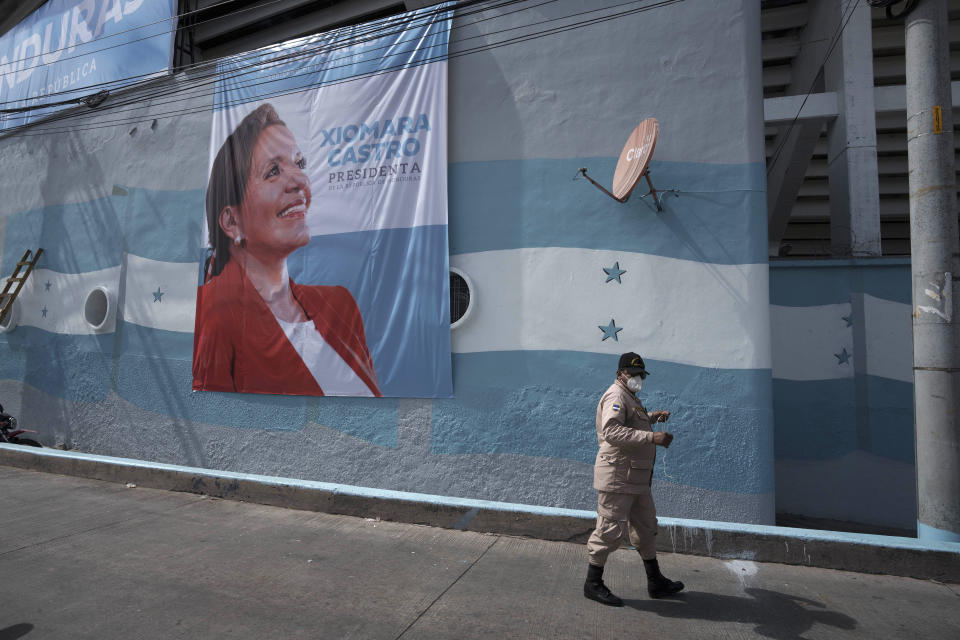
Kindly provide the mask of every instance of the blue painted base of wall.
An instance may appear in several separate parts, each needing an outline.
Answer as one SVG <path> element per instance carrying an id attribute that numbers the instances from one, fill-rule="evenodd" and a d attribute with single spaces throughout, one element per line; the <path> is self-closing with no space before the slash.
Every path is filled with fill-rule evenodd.
<path id="1" fill-rule="evenodd" d="M 935 542 L 960 543 L 960 532 L 954 532 L 940 529 L 921 523 L 918 519 L 917 523 L 918 539 L 924 542 Z"/>
<path id="2" fill-rule="evenodd" d="M 474 508 L 545 516 L 578 518 L 593 521 L 597 516 L 596 511 L 551 507 L 427 494 L 255 474 L 213 470 L 180 465 L 85 453 L 29 448 L 13 445 L 0 444 L 0 451 L 15 453 L 27 453 L 41 457 L 95 462 L 113 466 L 188 473 L 195 476 L 250 481 L 272 486 L 322 490 L 338 494 L 375 499 L 385 499 L 424 503 L 429 505 Z M 792 537 L 802 541 L 829 541 L 871 545 L 893 549 L 935 550 L 960 554 L 960 543 L 947 540 L 929 540 L 870 534 L 781 527 L 776 526 L 657 516 L 658 523 L 662 526 L 744 533 L 758 535 L 775 535 Z"/>
<path id="3" fill-rule="evenodd" d="M 776 512 L 909 530 L 913 529 L 917 513 L 914 465 L 875 455 L 865 451 L 855 451 L 837 458 L 800 460 L 780 458 L 776 460 Z"/>

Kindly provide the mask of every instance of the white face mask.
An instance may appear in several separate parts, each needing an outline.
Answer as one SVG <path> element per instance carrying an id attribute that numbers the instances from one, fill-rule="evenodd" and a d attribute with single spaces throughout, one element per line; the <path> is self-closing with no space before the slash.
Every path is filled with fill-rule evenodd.
<path id="1" fill-rule="evenodd" d="M 639 376 L 635 376 L 630 378 L 626 381 L 626 385 L 629 390 L 635 393 L 641 392 L 642 386 L 642 380 Z"/>

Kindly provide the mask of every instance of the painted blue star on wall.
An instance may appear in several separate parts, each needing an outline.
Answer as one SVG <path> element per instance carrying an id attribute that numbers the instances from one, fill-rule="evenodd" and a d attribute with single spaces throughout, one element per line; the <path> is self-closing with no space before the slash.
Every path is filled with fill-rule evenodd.
<path id="1" fill-rule="evenodd" d="M 840 353 L 834 354 L 838 361 L 838 366 L 842 364 L 849 364 L 849 359 L 851 354 L 848 353 L 844 347 Z"/>
<path id="2" fill-rule="evenodd" d="M 602 326 L 598 325 L 598 328 L 603 332 L 603 336 L 601 342 L 609 338 L 615 339 L 613 341 L 618 341 L 617 333 L 622 331 L 622 327 L 616 327 L 614 319 L 611 319 L 610 323 L 606 326 Z"/>
<path id="3" fill-rule="evenodd" d="M 853 323 L 852 314 L 851 315 L 843 316 L 840 318 L 845 321 L 846 325 L 846 327 L 851 327 Z"/>
<path id="4" fill-rule="evenodd" d="M 48 291 L 51 289 L 52 284 L 49 280 L 45 282 L 45 290 Z"/>
<path id="5" fill-rule="evenodd" d="M 621 278 L 622 274 L 626 273 L 626 270 L 619 269 L 619 263 L 617 262 L 610 268 L 603 268 L 603 270 L 607 275 L 605 283 L 615 280 L 622 285 Z"/>
<path id="6" fill-rule="evenodd" d="M 42 317 L 45 318 L 47 317 L 48 310 L 45 305 L 41 311 Z"/>
<path id="7" fill-rule="evenodd" d="M 154 297 L 154 302 L 161 302 L 162 304 L 162 296 L 166 293 L 161 291 L 160 287 L 159 285 L 157 291 L 151 293 Z"/>

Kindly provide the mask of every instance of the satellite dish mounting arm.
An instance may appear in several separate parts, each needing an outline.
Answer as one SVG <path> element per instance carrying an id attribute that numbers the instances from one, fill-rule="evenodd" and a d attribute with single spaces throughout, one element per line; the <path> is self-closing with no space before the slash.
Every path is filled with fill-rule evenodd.
<path id="1" fill-rule="evenodd" d="M 578 174 L 582 174 L 588 181 L 607 195 L 618 202 L 625 203 L 629 198 L 629 194 L 622 199 L 615 196 L 608 190 L 588 175 L 586 167 L 582 167 L 578 170 Z"/>
<path id="2" fill-rule="evenodd" d="M 642 175 L 646 180 L 650 190 L 647 194 L 644 194 L 641 198 L 652 196 L 659 213 L 663 211 L 662 203 L 663 199 L 660 194 L 671 193 L 678 197 L 680 192 L 678 188 L 662 190 L 659 190 L 654 187 L 650 178 L 650 171 L 648 170 Z"/>
<path id="3" fill-rule="evenodd" d="M 658 212 L 663 212 L 661 193 L 672 193 L 679 198 L 679 189 L 657 190 L 651 182 L 649 169 L 643 173 L 642 177 L 645 178 L 650 189 L 648 193 L 641 196 L 642 199 L 652 195 Z M 623 198 L 618 198 L 612 193 L 593 179 L 587 173 L 587 168 L 583 167 L 578 170 L 578 175 L 582 175 L 592 184 L 614 200 L 620 203 L 625 203 L 629 200 L 632 190 L 626 194 Z"/>

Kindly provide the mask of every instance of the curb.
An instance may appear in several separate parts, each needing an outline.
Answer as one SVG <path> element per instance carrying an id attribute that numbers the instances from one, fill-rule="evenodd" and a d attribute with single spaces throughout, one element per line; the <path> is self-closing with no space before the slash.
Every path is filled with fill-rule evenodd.
<path id="1" fill-rule="evenodd" d="M 143 487 L 200 494 L 279 507 L 488 533 L 529 537 L 554 541 L 585 542 L 593 528 L 596 512 L 440 496 L 204 469 L 73 452 L 0 444 L 0 465 L 29 470 L 120 483 L 133 483 Z M 657 550 L 708 557 L 778 563 L 960 583 L 960 543 L 925 541 L 911 538 L 660 517 Z"/>

